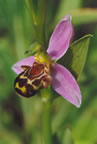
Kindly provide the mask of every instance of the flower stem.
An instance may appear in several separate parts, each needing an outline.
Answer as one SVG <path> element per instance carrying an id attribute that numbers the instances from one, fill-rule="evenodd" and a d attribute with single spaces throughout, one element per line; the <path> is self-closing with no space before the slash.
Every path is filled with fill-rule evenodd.
<path id="1" fill-rule="evenodd" d="M 52 144 L 52 137 L 51 122 L 51 94 L 47 89 L 43 89 L 45 90 L 42 90 L 42 95 L 43 109 L 43 118 L 42 116 L 43 120 L 42 118 L 43 122 L 42 124 L 43 130 L 43 144 Z"/>

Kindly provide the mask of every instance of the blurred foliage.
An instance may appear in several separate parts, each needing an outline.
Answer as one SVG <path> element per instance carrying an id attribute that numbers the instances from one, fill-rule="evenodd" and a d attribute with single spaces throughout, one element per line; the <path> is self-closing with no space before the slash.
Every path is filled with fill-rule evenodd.
<path id="1" fill-rule="evenodd" d="M 12 72 L 11 67 L 16 61 L 25 57 L 25 52 L 29 47 L 37 39 L 41 43 L 41 31 L 36 30 L 39 35 L 38 38 L 35 34 L 35 27 L 33 23 L 31 11 L 27 7 L 25 0 L 0 0 L 0 144 L 42 144 L 42 110 L 42 104 L 39 95 L 26 100 L 17 96 L 14 91 L 13 83 L 16 75 Z M 81 74 L 79 83 L 81 88 L 83 99 L 82 104 L 80 109 L 76 108 L 61 97 L 59 97 L 53 102 L 52 119 L 53 143 L 60 144 L 97 144 L 97 135 L 96 137 L 97 129 L 97 40 L 97 5 L 95 0 L 49 0 L 45 1 L 44 5 L 39 5 L 40 0 L 28 0 L 28 2 L 32 2 L 35 4 L 29 6 L 34 6 L 33 9 L 34 11 L 39 10 L 38 7 L 39 6 L 44 8 L 37 12 L 41 20 L 41 10 L 43 10 L 46 18 L 45 25 L 45 29 L 44 33 L 46 37 L 46 41 L 48 41 L 51 34 L 55 25 L 65 14 L 70 13 L 73 17 L 73 22 L 75 29 L 75 35 L 74 39 L 77 39 L 87 33 L 92 33 L 93 37 L 91 41 L 88 53 L 88 57 L 87 61 L 85 65 L 84 72 Z M 87 44 L 85 50 L 83 50 L 87 55 Z M 44 25 L 41 24 L 41 29 L 42 31 Z M 54 97 L 57 94 L 53 93 Z M 82 59 L 83 63 L 84 63 L 83 57 Z M 64 58 L 62 62 L 64 64 Z M 80 67 L 78 71 L 81 71 Z"/>

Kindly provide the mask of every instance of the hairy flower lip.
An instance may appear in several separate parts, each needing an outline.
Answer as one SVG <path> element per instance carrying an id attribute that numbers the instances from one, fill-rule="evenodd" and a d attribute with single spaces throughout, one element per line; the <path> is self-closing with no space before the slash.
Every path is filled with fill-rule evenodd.
<path id="1" fill-rule="evenodd" d="M 59 95 L 63 96 L 66 100 L 74 105 L 79 108 L 81 103 L 81 93 L 78 85 L 74 77 L 73 76 L 66 68 L 59 64 L 57 64 L 57 60 L 61 58 L 67 51 L 69 47 L 70 42 L 74 33 L 74 32 L 72 24 L 72 18 L 70 15 L 66 15 L 57 25 L 53 33 L 52 34 L 50 39 L 48 48 L 46 53 L 45 54 L 41 55 L 42 54 L 38 55 L 40 61 L 42 57 L 42 61 L 40 62 L 43 62 L 49 65 L 50 70 L 50 74 L 52 77 L 52 87 Z M 26 64 L 30 66 L 32 66 L 36 58 L 32 56 L 30 57 L 29 57 L 16 63 L 17 64 L 13 65 L 12 70 L 18 74 L 22 72 L 21 66 Z M 47 52 L 47 55 L 44 55 L 46 54 Z"/>

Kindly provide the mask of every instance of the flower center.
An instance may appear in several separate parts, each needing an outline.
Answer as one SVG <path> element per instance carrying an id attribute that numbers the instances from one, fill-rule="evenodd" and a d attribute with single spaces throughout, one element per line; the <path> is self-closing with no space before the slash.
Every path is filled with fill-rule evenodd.
<path id="1" fill-rule="evenodd" d="M 50 65 L 51 61 L 50 57 L 49 56 L 46 52 L 40 52 L 42 53 L 38 53 L 35 55 L 35 59 L 37 62 L 37 60 L 41 63 L 47 63 L 45 64 Z"/>

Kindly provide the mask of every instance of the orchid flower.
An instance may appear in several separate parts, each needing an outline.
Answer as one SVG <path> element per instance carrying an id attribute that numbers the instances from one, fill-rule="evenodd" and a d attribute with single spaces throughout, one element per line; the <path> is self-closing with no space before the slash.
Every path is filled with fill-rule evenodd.
<path id="1" fill-rule="evenodd" d="M 43 62 L 41 56 L 31 56 L 20 61 L 13 65 L 12 70 L 16 73 L 21 76 L 21 79 L 26 78 L 21 75 L 22 74 L 27 75 L 22 72 L 28 72 L 27 70 L 30 68 L 32 68 L 32 69 L 30 69 L 30 74 L 33 78 L 33 74 L 34 73 L 34 77 L 36 73 L 37 74 L 40 74 L 40 70 L 39 73 L 35 72 L 37 71 L 39 70 L 39 64 L 34 70 L 37 70 L 34 72 L 33 72 L 33 67 L 35 67 L 34 65 L 37 60 L 38 59 L 40 63 L 44 63 L 48 65 L 49 65 L 49 73 L 46 74 L 48 74 L 48 84 L 45 86 L 43 87 L 48 87 L 46 86 L 51 85 L 54 90 L 65 99 L 77 107 L 80 107 L 81 101 L 81 93 L 78 85 L 75 79 L 71 73 L 63 66 L 57 63 L 56 63 L 67 51 L 69 47 L 70 42 L 72 38 L 73 34 L 72 18 L 70 15 L 66 15 L 57 25 L 54 31 L 51 36 L 48 47 L 47 52 L 46 58 L 48 59 L 49 56 L 49 58 L 48 62 L 44 60 Z M 19 85 L 18 83 L 17 88 L 21 85 L 21 89 L 25 92 L 25 86 L 24 88 L 22 84 Z M 42 79 L 42 83 L 43 82 L 47 79 Z M 32 89 L 32 91 L 34 90 L 29 87 L 30 91 L 30 93 Z M 49 83 L 50 76 L 52 80 Z M 25 83 L 25 82 L 27 79 L 23 82 Z M 18 79 L 19 81 L 19 76 Z M 38 78 L 37 81 L 39 80 Z M 30 81 L 29 84 L 31 83 Z M 33 83 L 33 80 L 32 81 Z"/>

